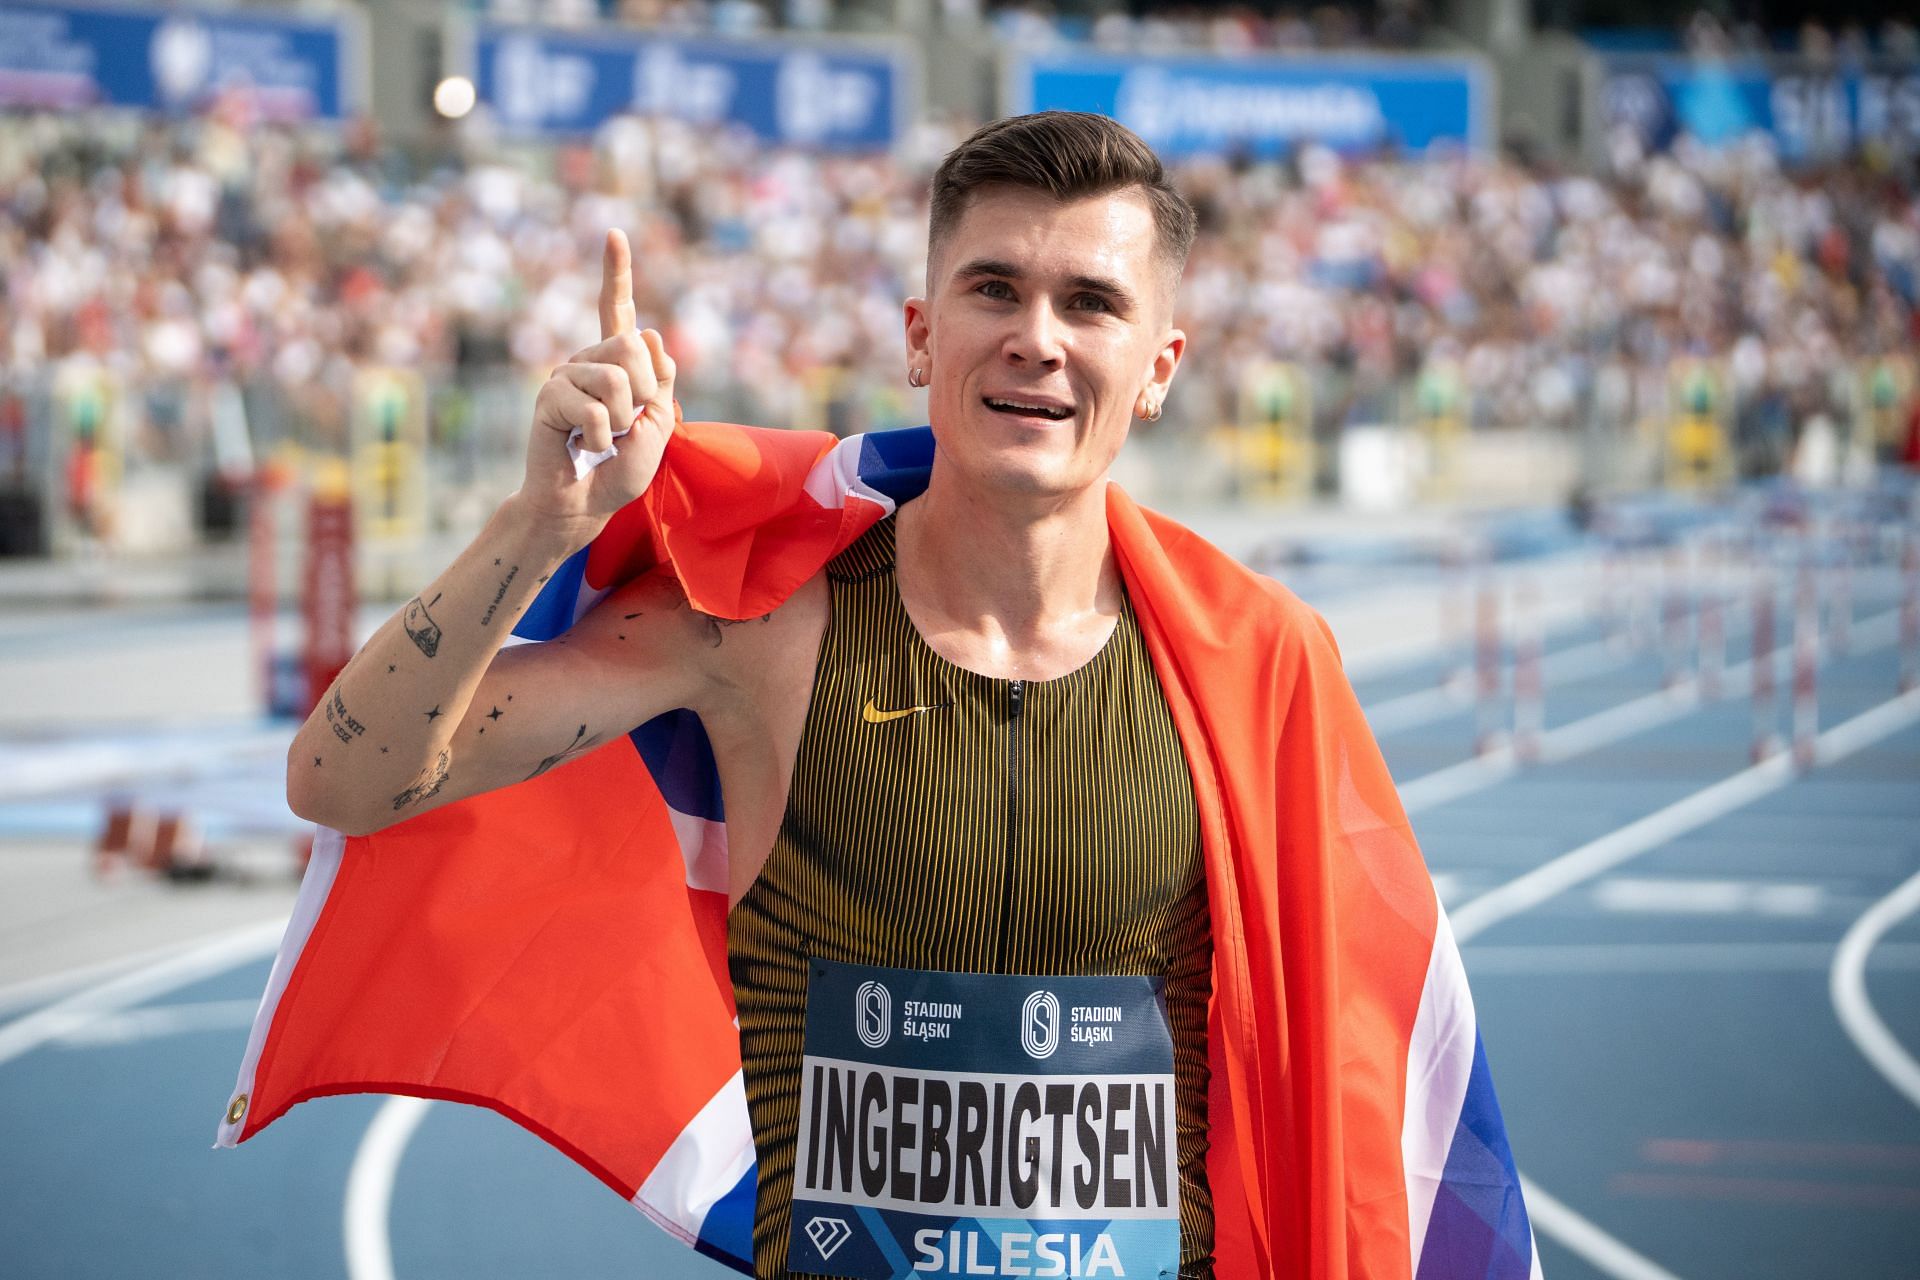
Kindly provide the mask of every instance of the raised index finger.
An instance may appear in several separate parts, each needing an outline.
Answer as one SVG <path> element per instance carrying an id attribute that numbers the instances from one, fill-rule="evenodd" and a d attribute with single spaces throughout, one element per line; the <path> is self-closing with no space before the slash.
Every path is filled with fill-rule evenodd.
<path id="1" fill-rule="evenodd" d="M 634 328 L 636 319 L 633 298 L 631 252 L 625 232 L 611 228 L 607 234 L 603 255 L 603 276 L 598 305 L 602 340 L 611 338 Z"/>

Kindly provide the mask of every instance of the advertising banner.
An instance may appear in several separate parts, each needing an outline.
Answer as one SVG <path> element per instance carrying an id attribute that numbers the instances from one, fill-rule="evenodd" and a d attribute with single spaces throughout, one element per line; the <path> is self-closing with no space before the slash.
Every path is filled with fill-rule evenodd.
<path id="1" fill-rule="evenodd" d="M 1340 151 L 1421 150 L 1436 144 L 1478 148 L 1488 145 L 1491 123 L 1488 78 L 1483 64 L 1468 58 L 1394 57 L 1127 57 L 1068 55 L 1012 59 L 1007 68 L 1005 107 L 1010 114 L 1051 108 L 1108 114 L 1128 126 L 1165 156 L 1219 153 L 1284 154 L 1305 143 L 1319 143 Z"/>
<path id="2" fill-rule="evenodd" d="M 299 18 L 260 11 L 165 9 L 27 4 L 0 2 L 0 105 L 60 109 L 111 106 L 189 113 L 219 99 L 243 94 L 254 112 L 271 120 L 341 120 L 362 106 L 351 71 L 356 47 L 347 19 Z"/>
<path id="3" fill-rule="evenodd" d="M 616 114 L 631 113 L 672 116 L 711 127 L 742 126 L 768 144 L 846 150 L 882 150 L 894 145 L 909 110 L 905 54 L 897 47 L 847 43 L 683 39 L 612 28 L 583 32 L 483 25 L 475 31 L 474 76 L 480 100 L 490 106 L 502 128 L 511 133 L 550 135 L 588 134 Z"/>
<path id="4" fill-rule="evenodd" d="M 1607 61 L 1603 115 L 1609 127 L 1629 127 L 1649 150 L 1665 149 L 1684 133 L 1710 146 L 1725 145 L 1757 132 L 1770 136 L 1782 158 L 1792 162 L 1811 162 L 1845 155 L 1868 143 L 1886 146 L 1901 154 L 1911 154 L 1920 138 L 1920 69 L 1838 71 L 1755 60 L 1727 61 L 1621 57 Z"/>

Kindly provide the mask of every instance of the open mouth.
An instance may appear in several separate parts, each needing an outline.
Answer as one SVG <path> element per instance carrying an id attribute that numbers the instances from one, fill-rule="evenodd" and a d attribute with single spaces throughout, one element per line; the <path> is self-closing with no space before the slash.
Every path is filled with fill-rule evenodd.
<path id="1" fill-rule="evenodd" d="M 992 397 L 983 397 L 983 403 L 993 411 L 1014 416 L 1042 418 L 1051 421 L 1060 421 L 1072 417 L 1072 408 L 1051 404 Z"/>

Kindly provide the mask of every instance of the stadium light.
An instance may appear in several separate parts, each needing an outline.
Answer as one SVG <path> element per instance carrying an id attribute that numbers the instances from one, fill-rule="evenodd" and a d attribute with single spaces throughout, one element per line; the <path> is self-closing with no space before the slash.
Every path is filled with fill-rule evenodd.
<path id="1" fill-rule="evenodd" d="M 443 117 L 449 119 L 461 119 L 471 111 L 476 102 L 476 92 L 472 81 L 462 76 L 451 76 L 443 79 L 436 85 L 433 95 L 433 107 Z"/>

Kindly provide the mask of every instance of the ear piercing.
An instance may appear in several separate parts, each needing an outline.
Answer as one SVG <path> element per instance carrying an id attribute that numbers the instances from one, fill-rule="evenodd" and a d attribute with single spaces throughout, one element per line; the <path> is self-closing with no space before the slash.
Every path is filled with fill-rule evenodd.
<path id="1" fill-rule="evenodd" d="M 1146 421 L 1158 421 L 1162 414 L 1162 405 L 1158 400 L 1145 400 L 1143 410 L 1138 411 L 1138 416 Z"/>
<path id="2" fill-rule="evenodd" d="M 918 367 L 914 367 L 909 370 L 908 381 L 911 388 L 923 388 L 928 384 L 924 371 Z"/>

